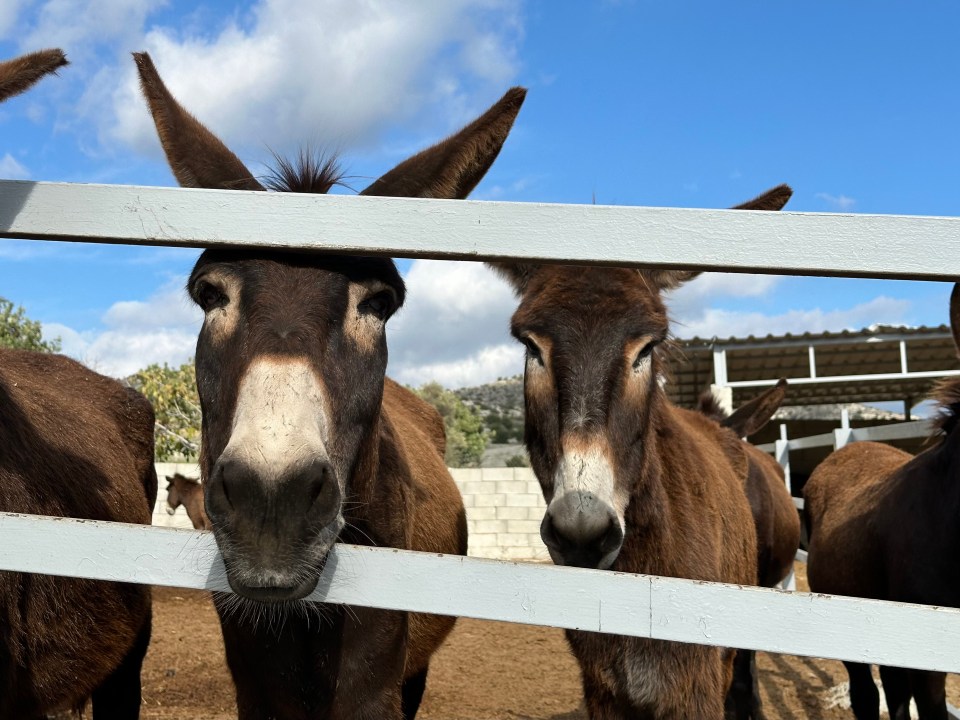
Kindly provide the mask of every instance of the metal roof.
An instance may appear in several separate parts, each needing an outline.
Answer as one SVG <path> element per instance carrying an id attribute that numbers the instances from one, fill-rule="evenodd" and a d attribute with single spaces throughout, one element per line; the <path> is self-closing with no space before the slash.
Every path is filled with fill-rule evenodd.
<path id="1" fill-rule="evenodd" d="M 757 395 L 782 376 L 791 381 L 785 405 L 805 405 L 891 401 L 920 402 L 928 396 L 934 385 L 942 376 L 960 373 L 960 363 L 949 326 L 909 327 L 873 326 L 862 330 L 759 337 L 699 338 L 677 340 L 670 365 L 672 375 L 666 387 L 674 401 L 685 406 L 692 406 L 701 392 L 713 383 L 732 387 L 734 408 Z M 725 382 L 716 383 L 715 355 L 725 355 Z"/>

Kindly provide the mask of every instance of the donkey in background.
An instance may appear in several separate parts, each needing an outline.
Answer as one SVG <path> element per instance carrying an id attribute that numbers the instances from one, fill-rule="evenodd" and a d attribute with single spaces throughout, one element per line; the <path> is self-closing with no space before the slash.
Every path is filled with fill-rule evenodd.
<path id="1" fill-rule="evenodd" d="M 205 315 L 197 346 L 197 383 L 203 413 L 201 466 L 206 510 L 236 596 L 215 597 L 241 720 L 397 719 L 414 717 L 423 694 L 430 657 L 454 626 L 454 618 L 355 607 L 323 606 L 321 619 L 314 618 L 315 606 L 298 602 L 313 591 L 335 541 L 446 553 L 466 554 L 466 521 L 461 496 L 444 464 L 444 431 L 440 415 L 419 397 L 384 377 L 387 363 L 386 322 L 402 305 L 406 289 L 390 259 L 253 249 L 205 250 L 189 278 L 188 291 Z M 515 87 L 481 117 L 450 138 L 404 161 L 370 185 L 362 194 L 443 198 L 466 198 L 496 159 L 523 101 L 526 91 Z M 178 104 L 162 82 L 148 54 L 135 54 L 142 87 L 170 165 L 181 186 L 263 191 L 264 186 L 223 143 Z M 298 168 L 284 161 L 269 186 L 286 191 L 325 193 L 340 178 L 335 165 L 305 159 Z M 256 616 L 284 615 L 281 623 L 255 622 Z"/>
<path id="2" fill-rule="evenodd" d="M 934 445 L 915 457 L 891 446 L 875 442 L 854 442 L 831 454 L 815 469 L 804 487 L 805 511 L 809 532 L 808 581 L 812 592 L 960 608 L 960 583 L 956 571 L 956 560 L 960 552 L 960 538 L 955 530 L 960 507 L 960 377 L 943 380 L 933 395 L 940 405 L 939 437 Z M 910 700 L 915 700 L 921 719 L 946 720 L 945 673 L 880 666 L 880 676 L 891 720 L 908 720 Z M 858 720 L 876 720 L 879 716 L 879 696 L 869 665 L 844 661 L 850 680 L 851 707 Z M 955 344 L 960 355 L 960 284 L 956 284 L 950 298 L 950 322 Z"/>
<path id="3" fill-rule="evenodd" d="M 738 437 L 701 413 L 673 407 L 661 386 L 665 363 L 660 353 L 670 330 L 661 294 L 698 274 L 684 271 L 562 266 L 501 262 L 491 265 L 510 281 L 520 299 L 510 329 L 527 350 L 524 384 L 526 412 L 525 441 L 548 506 L 540 532 L 556 564 L 745 584 L 757 583 L 757 538 L 745 489 L 750 461 Z M 568 630 L 567 638 L 580 665 L 588 713 L 593 720 L 645 717 L 718 719 L 724 716 L 724 697 L 730 685 L 734 650 Z M 740 207 L 744 209 L 778 210 L 787 202 L 791 190 L 783 185 Z"/>
<path id="4" fill-rule="evenodd" d="M 150 524 L 158 484 L 153 463 L 153 409 L 142 395 L 63 356 L 0 348 L 0 511 L 145 524 Z M 94 720 L 134 720 L 139 717 L 141 702 L 140 672 L 151 631 L 151 589 L 146 586 L 0 571 L 0 718 L 40 718 L 51 714 L 80 713 L 91 699 Z M 11 97 L 68 63 L 62 51 L 53 48 L 0 63 L 0 101 Z"/>

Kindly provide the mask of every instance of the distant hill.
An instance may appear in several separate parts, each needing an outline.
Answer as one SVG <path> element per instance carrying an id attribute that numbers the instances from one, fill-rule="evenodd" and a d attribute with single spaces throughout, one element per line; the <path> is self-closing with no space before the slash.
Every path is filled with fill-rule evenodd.
<path id="1" fill-rule="evenodd" d="M 483 419 L 485 426 L 493 432 L 492 443 L 499 444 L 511 444 L 521 442 L 523 437 L 524 413 L 523 378 L 520 375 L 508 378 L 502 378 L 490 383 L 473 387 L 454 390 L 454 394 L 466 404 L 475 408 Z"/>

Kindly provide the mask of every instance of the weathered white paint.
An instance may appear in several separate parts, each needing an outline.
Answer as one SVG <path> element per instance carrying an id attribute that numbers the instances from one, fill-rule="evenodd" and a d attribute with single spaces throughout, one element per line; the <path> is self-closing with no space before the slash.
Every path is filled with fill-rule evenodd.
<path id="1" fill-rule="evenodd" d="M 529 563 L 513 563 L 337 544 L 318 587 L 309 600 L 444 614 L 672 640 L 957 672 L 960 668 L 960 647 L 941 638 L 960 629 L 960 610 L 742 587 L 677 579 L 558 567 Z M 0 569 L 229 592 L 221 560 L 211 533 L 0 513 Z"/>
<path id="2" fill-rule="evenodd" d="M 0 237 L 200 247 L 231 245 L 304 248 L 350 253 L 474 260 L 508 258 L 622 265 L 641 264 L 705 270 L 954 280 L 960 273 L 960 218 L 652 208 L 334 196 L 301 194 L 0 181 Z"/>

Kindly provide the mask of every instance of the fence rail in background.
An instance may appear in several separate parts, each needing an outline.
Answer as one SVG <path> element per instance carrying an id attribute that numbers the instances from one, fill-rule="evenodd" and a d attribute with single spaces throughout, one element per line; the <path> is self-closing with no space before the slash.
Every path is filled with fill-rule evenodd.
<path id="1" fill-rule="evenodd" d="M 259 246 L 358 254 L 479 260 L 503 258 L 620 265 L 654 265 L 705 270 L 952 280 L 960 275 L 960 218 L 783 213 L 370 198 L 0 181 L 0 237 L 198 247 Z M 960 672 L 960 649 L 941 640 L 960 629 L 960 611 L 673 579 L 338 545 L 327 564 L 322 589 L 313 599 L 645 636 L 681 641 Z M 222 567 L 211 535 L 196 532 L 11 515 L 0 516 L 0 569 L 224 590 Z"/>
<path id="2" fill-rule="evenodd" d="M 750 647 L 772 652 L 823 657 L 960 672 L 960 646 L 942 642 L 944 625 L 960 625 L 960 610 L 781 591 L 659 577 L 450 556 L 338 544 L 332 553 L 318 587 L 309 600 L 587 630 L 728 647 Z M 97 579 L 229 592 L 224 570 L 211 533 L 99 522 L 0 513 L 0 545 L 4 569 Z"/>

